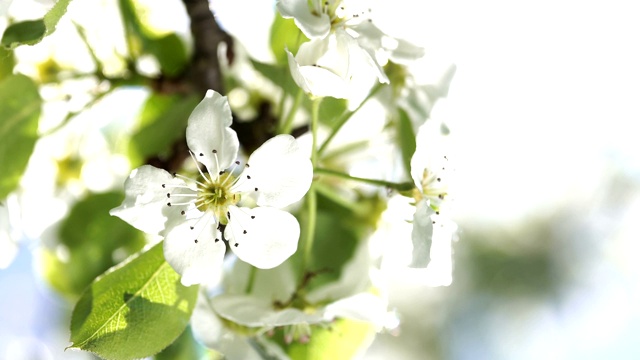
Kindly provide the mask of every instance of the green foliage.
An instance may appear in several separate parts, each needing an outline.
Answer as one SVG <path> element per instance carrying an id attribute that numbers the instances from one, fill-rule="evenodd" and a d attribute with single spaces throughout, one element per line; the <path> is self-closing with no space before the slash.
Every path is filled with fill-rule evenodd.
<path id="1" fill-rule="evenodd" d="M 344 201 L 340 195 L 335 193 L 335 190 L 316 183 L 318 208 L 317 213 L 315 238 L 313 246 L 310 269 L 319 272 L 312 283 L 312 288 L 337 280 L 340 276 L 344 265 L 352 258 L 359 243 L 373 228 L 384 208 L 383 202 L 375 196 L 371 197 L 362 197 L 355 201 Z"/>
<path id="2" fill-rule="evenodd" d="M 183 72 L 189 60 L 186 47 L 180 38 L 175 34 L 159 35 L 154 33 L 145 23 L 145 18 L 142 13 L 138 8 L 135 0 L 120 0 L 119 3 L 128 37 L 130 50 L 134 56 L 146 53 L 153 55 L 159 62 L 162 73 L 167 76 L 172 77 L 176 76 Z M 141 49 L 139 49 L 134 45 L 140 45 Z"/>
<path id="3" fill-rule="evenodd" d="M 293 19 L 286 19 L 276 12 L 276 15 L 270 31 L 270 47 L 273 53 L 276 58 L 277 64 L 285 66 L 288 68 L 288 57 L 285 51 L 287 47 L 293 54 L 297 53 L 300 44 L 309 40 L 297 27 Z"/>
<path id="4" fill-rule="evenodd" d="M 71 347 L 93 352 L 102 357 L 109 359 L 134 359 L 153 355 L 170 345 L 185 329 L 195 305 L 198 293 L 198 286 L 186 287 L 180 284 L 180 277 L 163 258 L 162 242 L 147 251 L 134 257 L 124 264 L 115 267 L 92 283 L 79 300 L 74 309 L 71 322 Z"/>
<path id="5" fill-rule="evenodd" d="M 162 156 L 166 154 L 171 150 L 172 144 L 184 136 L 188 118 L 192 110 L 198 103 L 200 99 L 195 96 L 184 97 L 179 95 L 164 95 L 153 93 L 147 100 L 141 112 L 139 119 L 139 128 L 137 132 L 133 134 L 130 143 L 130 156 L 134 166 L 140 165 L 146 158 L 158 155 Z"/>
<path id="6" fill-rule="evenodd" d="M 0 162 L 3 168 L 3 173 L 0 179 L 0 199 L 5 198 L 17 186 L 38 138 L 37 132 L 42 102 L 36 84 L 28 77 L 21 75 L 11 75 L 0 81 Z"/>
<path id="7" fill-rule="evenodd" d="M 331 97 L 324 97 L 319 109 L 319 118 L 320 122 L 330 127 L 334 127 L 341 116 L 348 110 L 347 106 L 348 102 L 344 99 L 340 99 Z"/>
<path id="8" fill-rule="evenodd" d="M 45 251 L 44 256 L 45 265 L 43 269 L 46 277 L 54 288 L 64 294 L 76 297 L 99 275 L 118 262 L 118 255 L 123 256 L 129 255 L 141 249 L 145 243 L 144 236 L 139 231 L 120 220 L 109 215 L 109 210 L 119 205 L 122 199 L 123 194 L 116 192 L 94 194 L 79 202 L 73 207 L 69 215 L 61 224 L 58 230 L 60 242 L 68 252 L 68 259 L 62 260 L 55 256 L 54 252 Z"/>
<path id="9" fill-rule="evenodd" d="M 0 47 L 0 81 L 12 74 L 15 63 L 15 57 L 13 51 L 5 49 L 4 47 Z"/>
<path id="10" fill-rule="evenodd" d="M 155 356 L 155 360 L 192 360 L 201 358 L 204 351 L 201 345 L 198 344 L 194 338 L 190 327 L 186 327 L 188 328 L 169 346 Z"/>
<path id="11" fill-rule="evenodd" d="M 341 360 L 353 359 L 364 346 L 368 344 L 375 332 L 374 327 L 369 323 L 341 319 L 332 323 L 330 327 L 312 327 L 311 341 L 307 344 L 296 342 L 289 345 L 288 350 L 288 354 L 292 360 L 320 360 L 324 359 Z"/>
<path id="12" fill-rule="evenodd" d="M 398 108 L 399 116 L 396 123 L 397 125 L 397 141 L 401 151 L 404 168 L 410 177 L 411 172 L 411 160 L 416 149 L 416 142 L 415 135 L 410 118 L 404 110 Z"/>
<path id="13" fill-rule="evenodd" d="M 262 63 L 252 60 L 252 64 L 255 70 L 276 85 L 281 87 L 288 96 L 296 96 L 299 88 L 293 79 L 290 72 L 288 65 L 275 65 Z"/>
<path id="14" fill-rule="evenodd" d="M 20 45 L 33 45 L 39 43 L 44 37 L 49 35 L 54 32 L 59 21 L 66 12 L 69 4 L 72 0 L 58 0 L 42 19 L 24 21 L 12 24 L 7 27 L 2 37 L 1 44 L 6 47 L 12 49 Z"/>

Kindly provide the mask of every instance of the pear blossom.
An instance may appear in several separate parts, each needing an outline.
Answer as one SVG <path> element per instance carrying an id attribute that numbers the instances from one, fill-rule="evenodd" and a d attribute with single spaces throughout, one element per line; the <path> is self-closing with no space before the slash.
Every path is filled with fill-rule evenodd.
<path id="1" fill-rule="evenodd" d="M 295 57 L 287 49 L 289 67 L 293 78 L 300 88 L 306 92 L 320 97 L 329 96 L 337 98 L 347 98 L 348 94 L 347 89 L 351 80 L 350 59 L 357 55 L 350 53 L 350 45 L 354 40 L 341 31 L 322 39 L 316 39 L 302 44 Z"/>
<path id="2" fill-rule="evenodd" d="M 125 183 L 125 199 L 120 207 L 111 210 L 111 214 L 121 218 L 140 230 L 164 236 L 164 254 L 167 261 L 182 277 L 181 282 L 186 286 L 202 283 L 220 273 L 225 252 L 225 240 L 238 258 L 256 267 L 264 269 L 278 266 L 296 251 L 300 230 L 298 222 L 294 216 L 281 209 L 301 199 L 310 187 L 313 172 L 310 160 L 291 135 L 280 135 L 273 137 L 252 153 L 244 165 L 237 159 L 239 147 L 238 135 L 230 128 L 232 117 L 227 98 L 209 89 L 205 97 L 190 115 L 186 132 L 187 143 L 192 157 L 205 167 L 198 180 L 146 165 L 134 170 Z"/>
<path id="3" fill-rule="evenodd" d="M 411 267 L 426 268 L 427 274 L 427 283 L 432 286 L 449 286 L 452 281 L 452 256 L 451 245 L 452 239 L 457 229 L 457 225 L 445 214 L 448 209 L 448 195 L 450 167 L 446 152 L 446 144 L 440 129 L 442 123 L 432 119 L 428 121 L 419 129 L 416 139 L 416 150 L 411 161 L 411 175 L 417 187 L 414 196 L 417 200 L 415 213 L 413 219 L 412 241 L 413 247 Z"/>
<path id="4" fill-rule="evenodd" d="M 355 41 L 349 43 L 351 53 L 360 52 L 376 75 L 381 83 L 390 83 L 381 66 L 390 59 L 396 62 L 405 63 L 423 56 L 424 50 L 405 41 L 387 35 L 373 23 L 372 9 L 367 1 L 355 0 L 279 0 L 276 5 L 278 10 L 284 18 L 293 18 L 296 24 L 305 35 L 312 40 L 327 38 L 330 34 L 342 32 Z M 344 61 L 350 60 L 344 57 Z"/>
<path id="5" fill-rule="evenodd" d="M 289 261 L 274 269 L 257 271 L 250 294 L 245 293 L 246 284 L 249 279 L 247 265 L 237 262 L 232 271 L 234 276 L 228 278 L 224 294 L 209 298 L 202 295 L 192 317 L 192 324 L 195 336 L 211 348 L 225 352 L 220 346 L 224 346 L 225 339 L 211 336 L 210 329 L 218 329 L 221 318 L 252 329 L 255 334 L 267 333 L 277 327 L 284 327 L 285 341 L 309 341 L 312 325 L 323 326 L 338 318 L 366 322 L 372 325 L 372 329 L 379 330 L 396 321 L 387 310 L 387 301 L 385 295 L 376 295 L 370 291 L 375 288 L 380 291 L 375 280 L 375 272 L 372 273 L 368 244 L 364 242 L 358 249 L 351 260 L 344 266 L 339 280 L 312 290 L 302 296 L 296 289 L 296 277 Z M 226 339 L 237 339 L 237 335 L 226 334 Z M 300 303 L 305 303 L 304 308 L 300 308 Z M 297 307 L 291 304 L 298 303 Z"/>

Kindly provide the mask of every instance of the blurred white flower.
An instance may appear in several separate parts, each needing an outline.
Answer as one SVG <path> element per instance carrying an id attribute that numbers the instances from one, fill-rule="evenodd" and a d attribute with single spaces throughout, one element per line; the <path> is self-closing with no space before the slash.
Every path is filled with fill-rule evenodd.
<path id="1" fill-rule="evenodd" d="M 206 167 L 207 175 L 200 170 L 201 180 L 195 180 L 147 165 L 134 170 L 125 183 L 126 197 L 121 206 L 111 210 L 111 214 L 121 218 L 142 231 L 164 236 L 164 253 L 167 261 L 182 277 L 182 283 L 187 286 L 204 282 L 220 272 L 225 251 L 224 239 L 238 258 L 259 268 L 272 268 L 280 264 L 296 251 L 300 231 L 298 221 L 289 213 L 280 209 L 302 198 L 310 186 L 313 172 L 310 160 L 299 147 L 296 140 L 288 135 L 279 135 L 267 141 L 251 155 L 239 175 L 235 171 L 240 164 L 237 158 L 239 147 L 237 135 L 231 128 L 232 115 L 226 98 L 210 89 L 189 118 L 186 136 L 191 155 Z"/>
<path id="2" fill-rule="evenodd" d="M 330 96 L 337 98 L 347 98 L 348 94 L 347 88 L 351 79 L 350 67 L 351 59 L 355 56 L 350 51 L 353 41 L 348 35 L 341 31 L 322 39 L 316 39 L 301 45 L 295 57 L 287 50 L 289 66 L 293 79 L 305 92 L 319 97 Z"/>
<path id="3" fill-rule="evenodd" d="M 370 60 L 380 82 L 385 83 L 389 82 L 381 67 L 390 59 L 396 62 L 402 63 L 422 57 L 424 50 L 403 40 L 394 38 L 387 35 L 375 25 L 372 16 L 373 12 L 370 1 L 356 0 L 278 0 L 277 8 L 284 18 L 293 18 L 296 24 L 309 39 L 322 39 L 334 32 L 343 31 L 356 41 L 352 44 L 362 50 Z"/>
<path id="4" fill-rule="evenodd" d="M 304 294 L 296 286 L 294 273 L 289 262 L 269 271 L 261 271 L 256 274 L 250 294 L 245 293 L 247 285 L 249 268 L 244 264 L 236 264 L 233 269 L 233 276 L 226 278 L 231 282 L 226 285 L 225 293 L 210 299 L 200 299 L 208 304 L 195 309 L 192 321 L 196 338 L 209 340 L 202 341 L 207 345 L 219 351 L 220 339 L 213 339 L 209 334 L 202 331 L 213 326 L 212 313 L 218 322 L 218 317 L 253 329 L 258 335 L 277 327 L 285 327 L 285 341 L 308 341 L 311 333 L 310 326 L 328 324 L 335 319 L 342 318 L 370 323 L 373 329 L 380 330 L 395 321 L 387 310 L 387 297 L 372 294 L 381 290 L 373 284 L 371 274 L 371 264 L 368 246 L 364 243 L 349 262 L 343 268 L 340 279 Z"/>
<path id="5" fill-rule="evenodd" d="M 433 119 L 428 121 L 419 129 L 416 139 L 416 150 L 411 161 L 411 173 L 417 187 L 415 197 L 417 202 L 413 222 L 412 240 L 413 246 L 411 267 L 427 268 L 427 283 L 432 286 L 449 286 L 452 281 L 452 267 L 451 242 L 458 225 L 440 212 L 447 209 L 448 190 L 450 167 L 447 155 L 447 146 L 445 137 L 441 133 L 441 123 Z"/>

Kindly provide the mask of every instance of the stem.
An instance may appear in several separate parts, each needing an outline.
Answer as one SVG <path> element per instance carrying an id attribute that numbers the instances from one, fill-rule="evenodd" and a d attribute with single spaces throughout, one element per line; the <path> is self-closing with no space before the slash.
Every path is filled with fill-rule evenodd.
<path id="1" fill-rule="evenodd" d="M 359 104 L 357 108 L 350 112 L 346 112 L 341 115 L 336 124 L 327 138 L 318 150 L 318 154 L 322 154 L 331 141 L 336 135 L 338 132 L 344 125 L 356 112 L 360 110 L 365 103 L 370 99 L 382 88 L 383 84 L 377 83 L 372 89 L 365 99 Z"/>
<path id="2" fill-rule="evenodd" d="M 317 174 L 323 174 L 342 178 L 350 180 L 357 181 L 374 185 L 384 186 L 399 191 L 407 191 L 412 190 L 416 185 L 412 182 L 398 183 L 375 179 L 364 178 L 352 176 L 348 174 L 341 172 L 333 170 L 322 168 L 318 168 L 316 167 L 314 171 Z"/>
<path id="3" fill-rule="evenodd" d="M 315 232 L 317 213 L 317 200 L 314 183 L 312 183 L 307 194 L 307 203 L 308 217 L 306 238 L 303 261 L 303 275 L 310 261 Z M 312 132 L 312 143 L 311 162 L 314 169 L 316 168 L 318 158 L 317 147 L 317 133 L 319 108 L 322 98 L 315 98 L 312 103 L 311 134 Z"/>
<path id="4" fill-rule="evenodd" d="M 304 91 L 300 88 L 299 88 L 292 106 L 288 113 L 286 118 L 283 123 L 279 133 L 286 134 L 290 134 L 292 129 L 292 124 L 298 109 L 303 99 L 304 95 Z"/>
<path id="5" fill-rule="evenodd" d="M 255 281 L 257 270 L 257 268 L 253 266 L 250 266 L 250 270 L 249 277 L 247 284 L 245 288 L 245 294 L 250 294 L 253 288 Z"/>

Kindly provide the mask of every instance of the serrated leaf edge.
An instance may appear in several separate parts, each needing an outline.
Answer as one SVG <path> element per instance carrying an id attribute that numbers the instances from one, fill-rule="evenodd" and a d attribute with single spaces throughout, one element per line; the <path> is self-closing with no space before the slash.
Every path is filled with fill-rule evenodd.
<path id="1" fill-rule="evenodd" d="M 112 320 L 114 316 L 119 315 L 122 310 L 126 307 L 129 302 L 138 297 L 141 292 L 145 290 L 148 285 L 153 281 L 155 281 L 158 274 L 161 270 L 170 265 L 165 261 L 159 266 L 159 267 L 150 277 L 140 289 L 134 293 L 134 295 L 128 300 L 108 319 L 104 323 L 100 328 L 96 330 L 93 334 L 79 344 L 72 344 L 65 348 L 65 350 L 70 348 L 73 349 L 75 348 L 85 350 L 81 347 L 87 344 L 96 337 L 97 334 Z M 119 268 L 114 270 L 107 273 L 103 276 L 96 279 L 96 282 L 103 278 L 105 276 L 123 267 L 117 267 Z M 130 260 L 127 264 L 131 262 Z"/>

